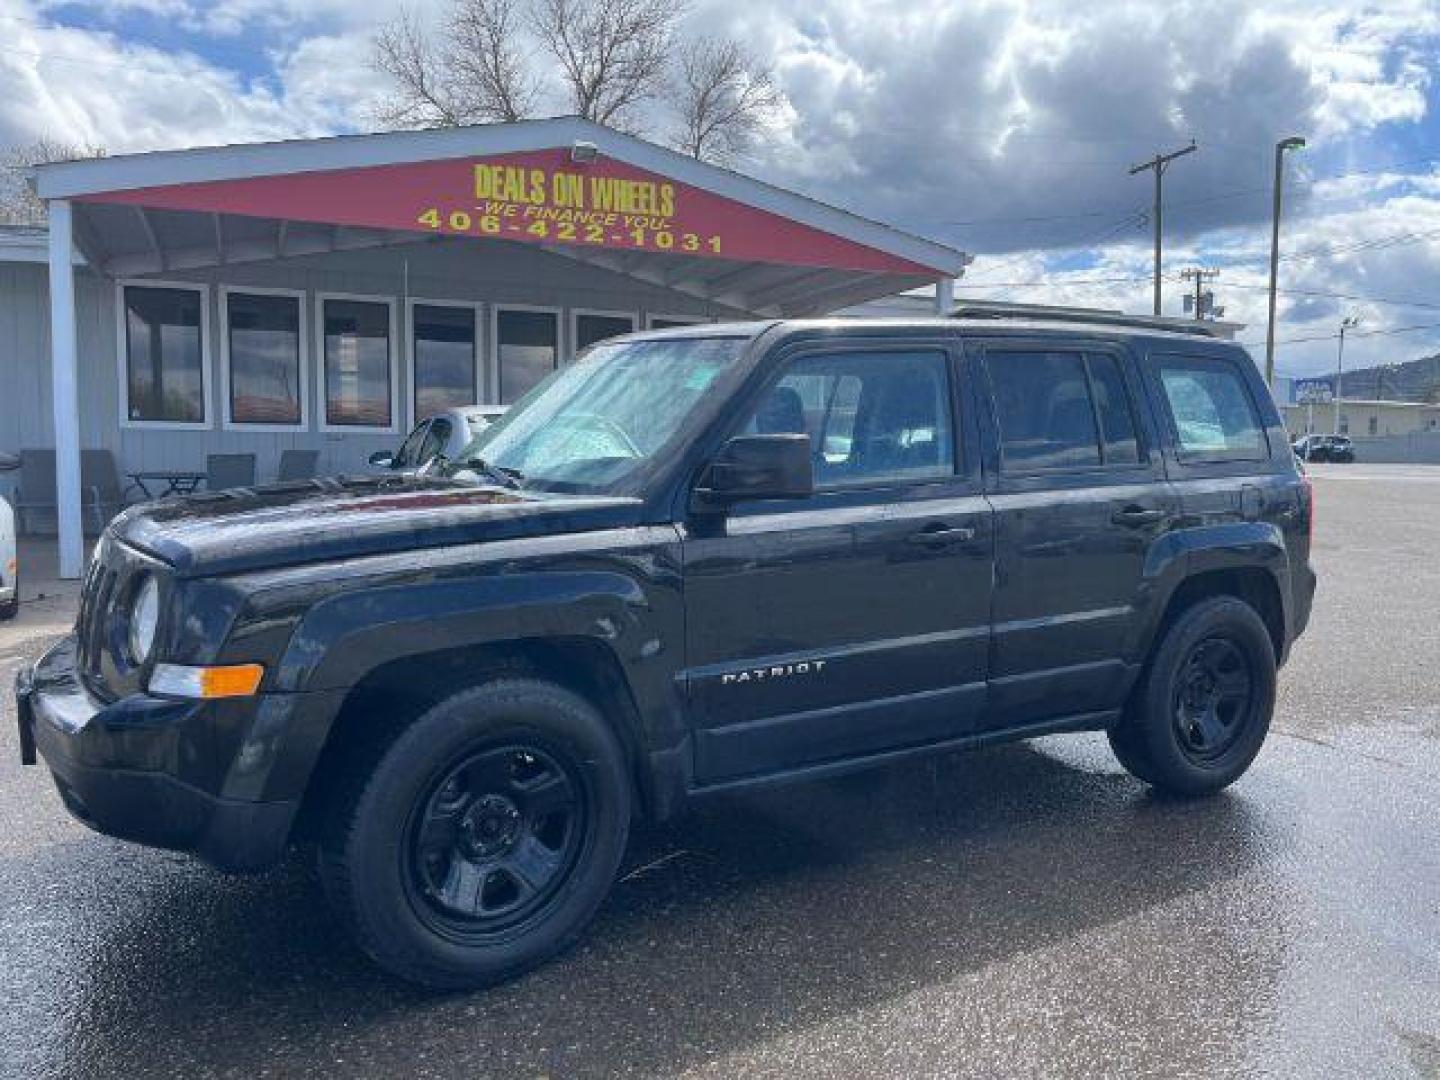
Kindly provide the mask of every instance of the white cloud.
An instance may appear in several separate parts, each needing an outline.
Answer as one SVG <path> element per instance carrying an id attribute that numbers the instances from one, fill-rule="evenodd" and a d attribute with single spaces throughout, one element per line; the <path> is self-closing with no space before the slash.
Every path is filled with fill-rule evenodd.
<path id="1" fill-rule="evenodd" d="M 1230 262 L 1217 288 L 1233 316 L 1263 326 L 1264 292 L 1237 287 L 1263 278 L 1271 149 L 1278 135 L 1305 134 L 1315 156 L 1363 169 L 1419 154 L 1384 150 L 1393 133 L 1426 121 L 1440 21 L 1435 0 L 1296 0 L 1180 2 L 1037 0 L 909 0 L 813 0 L 802 7 L 768 0 L 698 0 L 689 27 L 738 37 L 771 60 L 788 100 L 771 138 L 748 166 L 767 178 L 977 252 L 975 281 L 1028 281 L 1045 276 L 1068 247 L 1101 245 L 1050 289 L 1011 289 L 1013 298 L 1148 309 L 1149 237 L 1133 213 L 1149 204 L 1149 176 L 1128 177 L 1127 166 L 1195 136 L 1202 147 L 1167 175 L 1167 270 L 1205 259 Z M 369 37 L 401 0 L 66 0 L 54 13 L 90 12 L 95 30 L 58 27 L 50 20 L 51 0 L 0 0 L 7 47 L 0 55 L 0 145 L 45 136 L 126 150 L 313 135 L 365 127 L 380 85 L 367 63 Z M 1416 177 L 1394 170 L 1294 186 L 1287 216 L 1288 250 L 1428 228 L 1440 211 L 1440 171 L 1422 169 Z M 1411 296 L 1421 275 L 1436 273 L 1437 244 L 1415 244 L 1285 265 L 1285 282 L 1297 290 Z M 143 10 L 207 38 L 206 56 L 163 52 L 117 37 L 118 16 Z M 1304 336 L 1334 322 L 1338 306 L 1322 298 L 1286 297 L 1281 336 Z M 241 33 L 269 41 L 272 73 L 248 79 L 225 67 Z M 1356 343 L 1356 358 L 1402 347 L 1413 355 L 1425 339 L 1375 339 Z M 1305 345 L 1282 352 L 1282 365 L 1321 367 L 1329 347 Z M 1376 327 L 1416 321 L 1404 309 L 1376 307 L 1365 316 Z M 439 12 L 445 0 L 423 0 L 421 14 Z M 1083 284 L 1112 276 L 1136 281 Z"/>

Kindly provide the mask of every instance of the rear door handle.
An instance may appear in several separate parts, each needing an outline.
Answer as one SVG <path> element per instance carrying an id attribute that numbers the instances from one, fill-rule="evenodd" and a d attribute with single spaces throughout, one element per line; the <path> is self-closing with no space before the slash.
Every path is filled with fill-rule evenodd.
<path id="1" fill-rule="evenodd" d="M 953 527 L 940 525 L 927 527 L 906 537 L 907 542 L 916 545 L 928 547 L 941 547 L 953 544 L 967 542 L 975 538 L 975 528 L 966 526 L 957 526 Z"/>
<path id="2" fill-rule="evenodd" d="M 1146 509 L 1139 507 L 1128 507 L 1113 513 L 1112 520 L 1115 524 L 1131 528 L 1137 528 L 1158 523 L 1166 519 L 1167 513 L 1164 509 Z"/>

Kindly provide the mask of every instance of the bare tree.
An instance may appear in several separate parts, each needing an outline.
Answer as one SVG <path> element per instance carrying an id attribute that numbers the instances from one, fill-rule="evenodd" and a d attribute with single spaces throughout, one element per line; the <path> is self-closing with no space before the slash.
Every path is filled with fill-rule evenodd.
<path id="1" fill-rule="evenodd" d="M 372 65 L 394 83 L 395 93 L 376 110 L 377 121 L 386 128 L 443 127 L 490 121 L 515 121 L 528 116 L 538 89 L 526 70 L 517 0 L 455 0 L 443 27 L 443 45 L 436 46 L 413 13 L 404 10 L 395 21 L 381 28 L 373 40 Z"/>
<path id="2" fill-rule="evenodd" d="M 698 159 L 727 163 L 745 154 L 784 99 L 769 69 L 759 64 L 736 42 L 703 37 L 687 44 L 679 53 L 675 83 L 679 128 L 676 147 Z"/>
<path id="3" fill-rule="evenodd" d="M 664 92 L 674 26 L 685 11 L 685 5 L 675 0 L 538 0 L 532 17 L 533 27 L 544 48 L 557 60 L 568 95 L 572 113 L 625 131 L 633 127 L 633 107 Z"/>
<path id="4" fill-rule="evenodd" d="M 463 0 L 455 5 L 449 21 L 451 46 L 446 52 L 455 78 L 457 92 L 470 97 L 480 118 L 510 122 L 523 119 L 530 115 L 539 91 L 538 84 L 526 69 L 519 13 L 516 0 Z"/>
<path id="5" fill-rule="evenodd" d="M 375 35 L 372 64 L 392 81 L 396 91 L 376 113 L 385 128 L 456 126 L 483 121 L 516 121 L 532 115 L 538 100 L 565 98 L 567 111 L 596 122 L 635 133 L 664 125 L 644 123 L 638 106 L 660 98 L 674 112 L 675 146 L 698 158 L 725 162 L 745 154 L 783 99 L 770 72 L 736 43 L 709 37 L 677 45 L 676 27 L 685 14 L 687 0 L 451 0 L 437 45 L 413 14 L 406 12 Z M 552 60 L 560 86 L 547 89 L 529 58 L 537 52 Z"/>
<path id="6" fill-rule="evenodd" d="M 104 157 L 106 152 L 103 148 L 81 144 L 71 144 L 48 138 L 42 138 L 32 143 L 0 151 L 0 223 L 14 225 L 43 225 L 46 220 L 45 204 L 35 194 L 28 181 L 29 170 L 35 165 L 87 158 Z"/>

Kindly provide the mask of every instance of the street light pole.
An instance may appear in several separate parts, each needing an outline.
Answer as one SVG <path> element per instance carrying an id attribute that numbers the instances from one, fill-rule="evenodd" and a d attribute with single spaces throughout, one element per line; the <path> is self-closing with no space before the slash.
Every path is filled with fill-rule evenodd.
<path id="1" fill-rule="evenodd" d="M 1306 144 L 1304 139 L 1298 136 L 1285 138 L 1277 143 L 1275 149 L 1272 222 L 1272 241 L 1270 258 L 1269 298 L 1266 349 L 1265 382 L 1273 391 L 1274 375 L 1274 362 L 1279 233 L 1281 216 L 1284 154 L 1287 150 L 1303 148 Z"/>
<path id="2" fill-rule="evenodd" d="M 1346 331 L 1359 324 L 1359 316 L 1355 315 L 1345 316 L 1340 326 L 1339 343 L 1337 353 L 1337 374 L 1335 390 L 1333 397 L 1334 405 L 1334 411 L 1333 434 L 1340 435 L 1340 413 L 1343 397 L 1343 354 Z"/>
<path id="3" fill-rule="evenodd" d="M 1173 160 L 1195 151 L 1198 147 L 1193 139 L 1188 146 L 1169 154 L 1158 154 L 1153 159 L 1134 166 L 1128 171 L 1131 176 L 1148 169 L 1154 171 L 1153 219 L 1154 223 L 1153 312 L 1156 317 L 1161 316 L 1162 291 L 1161 277 L 1162 257 L 1162 179 L 1165 169 Z"/>

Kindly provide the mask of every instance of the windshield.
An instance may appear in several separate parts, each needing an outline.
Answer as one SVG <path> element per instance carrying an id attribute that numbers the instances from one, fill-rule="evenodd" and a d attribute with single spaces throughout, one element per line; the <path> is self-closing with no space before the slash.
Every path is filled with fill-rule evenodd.
<path id="1" fill-rule="evenodd" d="M 633 490 L 644 473 L 657 462 L 718 377 L 740 354 L 746 339 L 717 337 L 624 341 L 597 345 L 541 383 L 480 434 L 445 469 L 451 477 L 507 480 L 529 489 L 610 494 Z"/>

